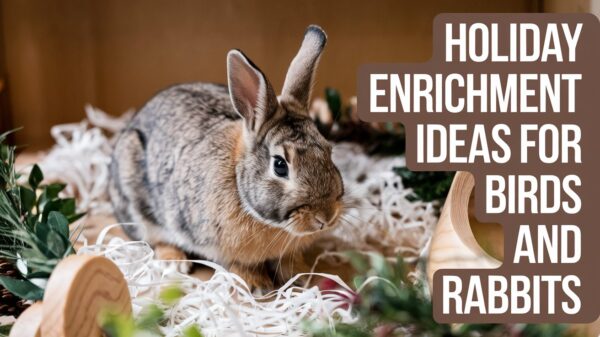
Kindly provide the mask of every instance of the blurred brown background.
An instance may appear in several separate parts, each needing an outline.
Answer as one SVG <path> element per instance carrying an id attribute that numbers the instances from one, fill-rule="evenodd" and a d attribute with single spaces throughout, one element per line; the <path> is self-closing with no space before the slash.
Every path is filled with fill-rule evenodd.
<path id="1" fill-rule="evenodd" d="M 189 81 L 208 81 L 226 83 L 225 55 L 230 48 L 241 48 L 263 69 L 277 90 L 281 87 L 287 67 L 299 46 L 304 28 L 311 23 L 320 24 L 329 35 L 329 43 L 318 72 L 316 94 L 320 95 L 326 85 L 341 90 L 344 99 L 355 94 L 355 72 L 360 64 L 370 62 L 419 62 L 427 60 L 431 55 L 432 21 L 435 15 L 442 12 L 578 12 L 598 11 L 598 0 L 405 0 L 366 1 L 354 0 L 339 1 L 325 0 L 295 1 L 263 0 L 241 1 L 95 0 L 0 0 L 0 132 L 23 125 L 12 141 L 31 150 L 47 148 L 52 144 L 49 130 L 52 125 L 84 119 L 83 105 L 89 102 L 112 114 L 119 114 L 129 108 L 138 108 L 155 92 L 171 84 Z"/>

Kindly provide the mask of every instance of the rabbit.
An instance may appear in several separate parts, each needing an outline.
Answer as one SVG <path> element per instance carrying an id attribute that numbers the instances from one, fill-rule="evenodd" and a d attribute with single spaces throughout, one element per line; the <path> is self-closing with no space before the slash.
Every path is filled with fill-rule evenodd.
<path id="1" fill-rule="evenodd" d="M 182 84 L 169 87 L 148 101 L 120 134 L 112 154 L 110 195 L 118 221 L 142 223 L 142 227 L 126 226 L 126 232 L 132 239 L 145 240 L 157 248 L 166 248 L 170 258 L 179 259 L 191 254 L 217 262 L 240 276 L 254 289 L 273 287 L 275 280 L 292 277 L 295 270 L 307 271 L 300 253 L 338 223 L 343 209 L 344 188 L 340 172 L 331 160 L 332 146 L 319 132 L 308 111 L 315 70 L 327 40 L 325 32 L 318 26 L 307 27 L 301 47 L 289 67 L 280 96 L 276 96 L 274 89 L 261 70 L 240 50 L 231 50 L 227 55 L 228 86 L 202 83 Z M 274 277 L 273 263 L 278 262 Z"/>

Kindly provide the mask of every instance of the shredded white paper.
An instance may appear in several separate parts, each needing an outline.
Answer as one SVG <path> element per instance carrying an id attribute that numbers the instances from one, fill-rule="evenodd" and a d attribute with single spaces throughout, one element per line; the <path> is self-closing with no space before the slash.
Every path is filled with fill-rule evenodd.
<path id="1" fill-rule="evenodd" d="M 405 167 L 405 157 L 369 157 L 358 144 L 342 143 L 334 145 L 333 160 L 338 167 L 342 175 L 346 192 L 358 205 L 347 209 L 344 219 L 333 233 L 335 237 L 341 239 L 348 244 L 349 248 L 367 251 L 379 251 L 384 249 L 388 256 L 403 254 L 407 260 L 419 257 L 431 236 L 432 231 L 437 219 L 434 203 L 417 200 L 411 201 L 406 197 L 412 194 L 412 189 L 404 188 L 400 177 L 391 170 L 395 167 Z"/>
<path id="2" fill-rule="evenodd" d="M 292 285 L 304 274 L 299 274 L 278 290 L 263 296 L 255 296 L 239 276 L 229 272 L 219 265 L 210 261 L 196 260 L 179 262 L 191 262 L 209 267 L 216 271 L 209 280 L 203 281 L 192 276 L 180 273 L 172 262 L 154 260 L 154 254 L 148 243 L 127 241 L 116 237 L 105 242 L 106 233 L 118 224 L 106 227 L 100 235 L 95 245 L 88 245 L 79 250 L 79 254 L 103 255 L 115 262 L 123 272 L 128 283 L 135 315 L 147 304 L 158 302 L 158 296 L 162 287 L 175 284 L 182 289 L 185 295 L 171 308 L 166 312 L 167 322 L 161 328 L 165 336 L 179 336 L 185 328 L 191 324 L 198 324 L 205 336 L 226 336 L 230 335 L 253 336 L 304 336 L 303 322 L 318 322 L 332 326 L 337 322 L 353 322 L 351 300 L 355 295 L 354 291 L 337 276 L 328 274 L 314 273 L 316 275 L 328 278 L 340 286 L 336 289 L 323 291 L 316 287 L 304 288 Z"/>
<path id="3" fill-rule="evenodd" d="M 331 279 L 339 286 L 334 290 L 321 290 L 316 287 L 300 287 L 293 285 L 300 275 L 278 290 L 264 296 L 254 296 L 240 277 L 209 261 L 187 261 L 212 267 L 216 272 L 207 282 L 178 272 L 176 266 L 155 260 L 152 248 L 145 242 L 128 241 L 115 237 L 108 239 L 107 232 L 115 226 L 107 226 L 94 245 L 87 245 L 79 250 L 79 254 L 102 254 L 116 263 L 127 278 L 136 314 L 145 304 L 157 302 L 159 290 L 167 284 L 177 283 L 185 292 L 185 296 L 167 313 L 168 321 L 163 328 L 165 336 L 177 336 L 189 324 L 198 324 L 205 336 L 304 336 L 302 322 L 308 321 L 321 323 L 333 327 L 335 322 L 350 322 L 354 319 L 348 299 L 353 298 L 354 291 L 336 275 L 314 274 Z M 336 251 L 351 249 L 362 251 L 377 251 L 389 257 L 401 254 L 407 259 L 416 259 L 423 253 L 437 219 L 433 203 L 418 201 L 410 201 L 405 197 L 413 192 L 403 187 L 401 179 L 392 172 L 392 168 L 405 166 L 404 157 L 388 158 L 367 156 L 358 144 L 341 143 L 334 146 L 333 159 L 341 172 L 349 200 L 355 201 L 346 211 L 342 221 L 331 234 L 336 240 L 327 240 L 330 245 L 322 248 L 327 252 L 318 259 L 338 258 Z M 87 121 L 76 124 L 57 125 L 51 129 L 56 144 L 40 164 L 47 178 L 65 181 L 69 187 L 64 193 L 78 198 L 79 210 L 95 214 L 112 212 L 107 190 L 110 157 L 114 136 L 129 120 L 131 112 L 116 119 L 91 106 L 86 106 Z"/>
<path id="4" fill-rule="evenodd" d="M 47 181 L 61 181 L 67 184 L 65 194 L 72 197 L 77 197 L 77 203 L 78 211 L 94 214 L 110 214 L 112 210 L 108 193 L 109 165 L 111 158 L 113 139 L 107 137 L 105 133 L 115 134 L 126 125 L 134 111 L 128 111 L 118 118 L 112 117 L 102 111 L 95 108 L 90 105 L 86 105 L 85 110 L 88 119 L 78 123 L 58 125 L 52 127 L 51 132 L 56 144 L 39 164 Z"/>

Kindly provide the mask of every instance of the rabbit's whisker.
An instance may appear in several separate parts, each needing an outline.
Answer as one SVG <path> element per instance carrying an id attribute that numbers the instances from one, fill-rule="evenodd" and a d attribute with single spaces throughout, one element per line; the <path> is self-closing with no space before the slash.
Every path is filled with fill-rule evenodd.
<path id="1" fill-rule="evenodd" d="M 291 268 L 290 270 L 292 274 L 292 275 L 289 276 L 292 277 L 297 274 L 295 271 L 294 267 L 294 263 L 296 259 L 296 252 L 299 244 L 298 240 L 293 246 L 291 255 L 289 256 L 290 260 Z"/>
<path id="2" fill-rule="evenodd" d="M 276 244 L 279 239 L 284 237 L 283 235 L 284 233 L 289 234 L 285 229 L 290 226 L 296 223 L 296 221 L 292 221 L 287 224 L 279 231 L 277 233 L 273 239 L 272 240 L 263 251 L 261 255 L 261 260 L 264 260 L 269 252 L 270 249 Z"/>
<path id="3" fill-rule="evenodd" d="M 362 206 L 344 206 L 344 209 L 347 210 L 355 210 L 353 209 L 360 210 L 367 210 L 380 211 L 381 209 L 380 207 L 372 206 L 374 207 Z"/>
<path id="4" fill-rule="evenodd" d="M 253 233 L 246 241 L 243 245 L 238 248 L 235 256 L 234 257 L 233 261 L 237 261 L 237 259 L 242 253 L 244 248 L 251 244 L 258 235 L 263 234 L 266 230 L 274 228 L 275 226 L 274 222 L 270 221 L 267 221 L 266 224 L 268 226 L 264 226 L 259 230 Z M 247 224 L 246 226 L 247 228 L 251 225 Z"/>
<path id="5" fill-rule="evenodd" d="M 356 227 L 355 224 L 352 223 L 352 222 L 345 218 L 341 217 L 340 220 L 344 221 L 347 224 L 352 227 Z"/>
<path id="6" fill-rule="evenodd" d="M 286 252 L 289 245 L 294 241 L 295 241 L 293 237 L 292 236 L 288 236 L 286 243 L 279 255 L 278 262 L 276 266 L 275 275 L 277 275 L 279 269 L 281 264 L 282 259 Z M 283 272 L 282 270 L 282 275 L 281 273 L 282 278 L 284 277 Z"/>
<path id="7" fill-rule="evenodd" d="M 355 228 L 360 228 L 360 226 L 362 223 L 362 222 L 357 224 L 357 223 L 350 220 L 351 219 L 344 218 L 345 223 L 349 225 L 350 227 Z"/>
<path id="8" fill-rule="evenodd" d="M 362 222 L 366 221 L 363 219 L 348 213 L 347 213 L 343 215 L 349 217 L 353 218 L 358 221 Z"/>

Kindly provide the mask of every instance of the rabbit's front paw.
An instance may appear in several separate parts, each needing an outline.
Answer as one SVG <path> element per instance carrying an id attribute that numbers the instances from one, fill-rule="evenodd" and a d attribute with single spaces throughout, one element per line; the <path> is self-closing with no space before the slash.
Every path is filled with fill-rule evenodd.
<path id="1" fill-rule="evenodd" d="M 166 270 L 167 269 L 175 270 L 181 273 L 186 274 L 190 272 L 192 266 L 192 262 L 186 261 L 187 257 L 186 253 L 178 248 L 168 244 L 161 243 L 156 245 L 155 245 L 154 249 L 157 260 L 160 260 L 161 267 Z"/>
<path id="2" fill-rule="evenodd" d="M 268 291 L 274 289 L 274 284 L 272 279 L 269 275 L 266 268 L 254 268 L 237 264 L 235 264 L 230 267 L 230 272 L 234 273 L 241 277 L 247 284 L 251 291 L 259 290 L 263 291 Z"/>

